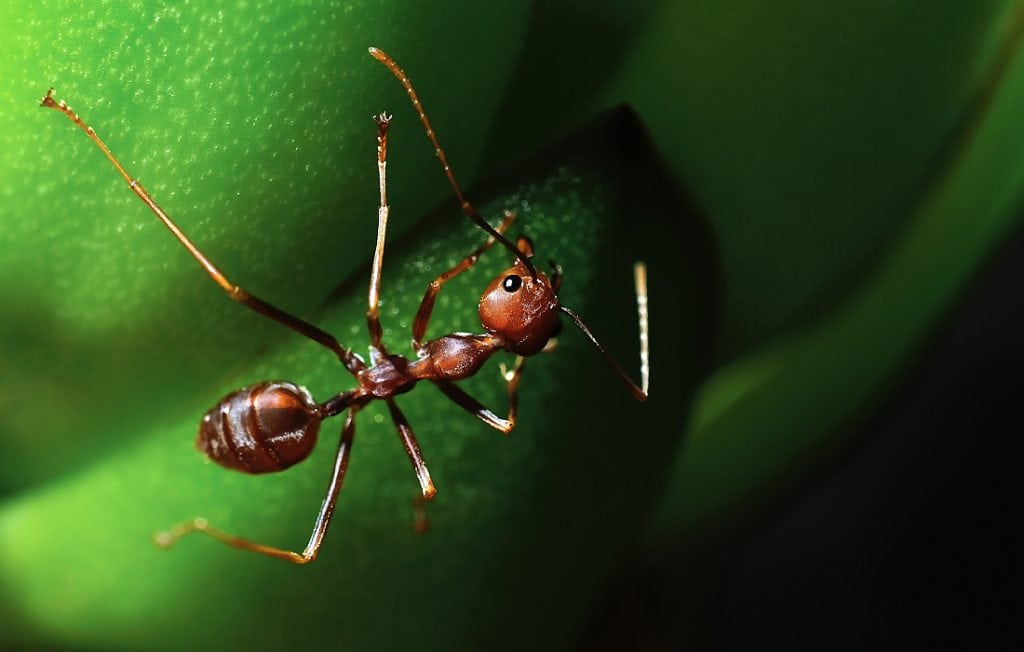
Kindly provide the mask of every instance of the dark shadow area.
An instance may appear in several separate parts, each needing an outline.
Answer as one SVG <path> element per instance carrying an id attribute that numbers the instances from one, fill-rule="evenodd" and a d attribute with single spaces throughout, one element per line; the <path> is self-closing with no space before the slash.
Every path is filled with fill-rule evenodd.
<path id="1" fill-rule="evenodd" d="M 1024 228 L 1018 228 L 977 277 L 910 378 L 862 429 L 848 455 L 749 540 L 725 543 L 694 567 L 680 568 L 670 562 L 626 569 L 597 616 L 581 649 L 844 650 L 885 649 L 1016 649 L 1021 643 L 1020 615 L 1024 604 L 1020 590 L 1024 567 L 1019 557 L 1024 541 L 1016 525 L 1022 497 L 1019 393 L 1024 359 L 1024 306 L 1018 289 L 1024 274 Z"/>
<path id="2" fill-rule="evenodd" d="M 949 83 L 964 86 L 963 104 L 950 117 L 950 122 L 936 140 L 933 149 L 901 198 L 893 203 L 887 219 L 867 238 L 858 238 L 863 244 L 840 239 L 818 245 L 835 244 L 834 256 L 841 259 L 849 258 L 849 263 L 837 266 L 837 271 L 809 295 L 803 306 L 771 324 L 751 343 L 755 345 L 814 321 L 817 315 L 827 314 L 851 295 L 862 284 L 865 273 L 870 273 L 889 253 L 889 243 L 899 240 L 897 235 L 910 225 L 923 207 L 927 206 L 952 178 L 970 164 L 969 154 L 981 127 L 989 117 L 996 97 L 1007 86 L 1006 79 L 1024 36 L 1024 12 L 1018 7 L 1008 11 L 999 30 L 1000 37 L 985 59 L 976 53 L 984 52 L 998 2 L 991 2 L 991 8 L 973 15 L 970 20 L 963 20 L 960 8 L 954 3 L 933 5 L 927 12 L 927 25 L 921 25 L 925 32 L 937 34 L 947 33 L 949 48 L 965 53 L 956 58 L 959 67 L 948 70 Z M 834 198 L 836 208 L 848 200 L 840 196 Z M 919 62 L 922 67 L 935 65 L 930 60 Z M 986 64 L 983 70 L 975 70 L 979 63 Z M 754 320 L 763 320 L 765 316 L 759 314 Z M 884 93 L 878 101 L 887 101 Z M 922 101 L 922 107 L 927 107 L 928 101 Z"/>
<path id="3" fill-rule="evenodd" d="M 493 121 L 490 141 L 484 149 L 491 158 L 484 162 L 484 168 L 490 170 L 504 166 L 503 157 L 510 151 L 524 156 L 532 152 L 522 152 L 521 143 L 549 143 L 565 132 L 566 125 L 559 115 L 578 115 L 606 90 L 607 83 L 642 31 L 656 1 L 631 2 L 627 0 L 593 3 L 573 0 L 569 2 L 542 1 L 536 4 L 517 69 L 511 80 Z"/>

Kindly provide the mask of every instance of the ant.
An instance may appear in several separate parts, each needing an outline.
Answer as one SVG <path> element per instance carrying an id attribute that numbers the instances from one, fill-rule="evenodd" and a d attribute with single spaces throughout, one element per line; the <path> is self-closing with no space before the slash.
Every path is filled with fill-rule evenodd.
<path id="1" fill-rule="evenodd" d="M 377 159 L 380 195 L 377 237 L 371 270 L 366 318 L 371 341 L 368 363 L 324 330 L 259 298 L 229 281 L 125 169 L 95 132 L 63 101 L 54 101 L 52 87 L 41 100 L 41 106 L 60 111 L 87 134 L 119 172 L 128 185 L 230 298 L 333 351 L 358 385 L 318 404 L 305 387 L 282 381 L 264 381 L 230 392 L 202 417 L 195 446 L 215 462 L 227 468 L 253 474 L 281 471 L 303 460 L 312 452 L 322 420 L 347 412 L 329 484 L 308 543 L 301 553 L 265 545 L 223 532 L 199 517 L 154 536 L 157 544 L 165 548 L 189 533 L 200 532 L 233 547 L 302 564 L 315 560 L 335 508 L 352 450 L 357 412 L 373 400 L 385 401 L 420 485 L 422 500 L 431 500 L 437 494 L 413 431 L 394 399 L 425 379 L 433 383 L 454 403 L 504 434 L 510 433 L 516 422 L 517 395 L 526 357 L 550 349 L 561 328 L 560 313 L 569 317 L 604 357 L 616 375 L 640 402 L 648 396 L 649 368 L 646 268 L 642 262 L 634 266 L 640 330 L 641 385 L 631 380 L 576 313 L 560 304 L 556 295 L 562 280 L 561 268 L 553 264 L 550 275 L 538 270 L 532 262 L 533 246 L 527 237 L 519 237 L 514 244 L 503 235 L 516 217 L 508 210 L 497 227 L 492 227 L 464 196 L 409 78 L 390 56 L 373 46 L 368 52 L 392 72 L 409 96 L 464 214 L 489 235 L 485 242 L 429 284 L 411 327 L 415 360 L 390 352 L 383 342 L 379 314 L 380 281 L 389 208 L 386 195 L 387 131 L 392 117 L 384 113 L 373 116 L 377 126 Z M 514 264 L 496 277 L 484 290 L 478 306 L 484 334 L 452 333 L 429 341 L 424 338 L 438 294 L 446 282 L 469 269 L 497 242 L 514 255 Z M 511 370 L 501 364 L 501 374 L 507 385 L 508 414 L 501 419 L 454 383 L 473 375 L 497 351 L 509 351 L 517 356 Z"/>

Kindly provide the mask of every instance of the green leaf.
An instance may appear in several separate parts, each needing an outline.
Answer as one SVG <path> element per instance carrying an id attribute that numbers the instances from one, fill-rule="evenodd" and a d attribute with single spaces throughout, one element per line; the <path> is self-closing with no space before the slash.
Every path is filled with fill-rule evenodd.
<path id="1" fill-rule="evenodd" d="M 233 279 L 298 313 L 307 315 L 336 283 L 363 263 L 374 239 L 376 208 L 375 128 L 369 116 L 384 109 L 399 114 L 392 133 L 392 232 L 401 234 L 450 193 L 432 158 L 432 151 L 399 83 L 365 51 L 370 44 L 390 51 L 415 80 L 464 183 L 472 180 L 495 107 L 514 65 L 519 33 L 525 29 L 530 3 L 508 1 L 479 6 L 466 2 L 448 4 L 443 12 L 426 7 L 355 3 L 312 6 L 220 3 L 171 7 L 158 3 L 93 2 L 87 10 L 61 2 L 7 3 L 0 9 L 0 49 L 6 77 L 0 95 L 0 289 L 0 333 L 5 347 L 0 357 L 0 424 L 8 454 L 0 489 L 11 490 L 53 477 L 105 452 L 116 439 L 136 437 L 153 420 L 178 414 L 183 404 L 209 394 L 225 372 L 260 350 L 278 332 L 271 323 L 238 324 L 236 310 L 214 285 L 195 280 L 196 267 L 138 201 L 91 142 L 66 119 L 34 106 L 49 86 L 99 132 L 127 168 Z M 449 40 L 473 39 L 478 32 L 507 36 L 508 46 L 462 56 L 458 74 L 437 54 Z M 84 436 L 82 423 L 118 424 Z M 466 88 L 472 89 L 472 108 L 466 108 Z"/>
<path id="2" fill-rule="evenodd" d="M 634 368 L 636 328 L 630 280 L 631 263 L 641 252 L 649 264 L 652 294 L 680 298 L 652 306 L 657 355 L 681 364 L 655 369 L 653 399 L 641 406 L 620 386 L 595 350 L 568 323 L 555 354 L 529 359 L 521 392 L 519 427 L 505 439 L 424 385 L 398 401 L 413 424 L 440 492 L 429 513 L 433 528 L 421 537 L 411 531 L 416 484 L 385 410 L 373 404 L 361 412 L 349 475 L 321 559 L 302 568 L 233 550 L 199 535 L 187 538 L 165 553 L 151 544 L 148 537 L 172 522 L 201 514 L 222 528 L 269 544 L 302 547 L 321 497 L 339 422 L 324 428 L 324 441 L 309 462 L 283 474 L 252 478 L 205 463 L 191 447 L 198 418 L 222 392 L 262 379 L 283 377 L 307 384 L 318 398 L 351 386 L 346 373 L 322 348 L 286 333 L 269 353 L 249 359 L 245 371 L 227 376 L 215 393 L 181 402 L 173 415 L 156 419 L 107 459 L 7 503 L 0 512 L 0 583 L 22 625 L 17 637 L 103 647 L 284 647 L 300 637 L 304 645 L 391 649 L 414 645 L 428 635 L 432 646 L 463 648 L 520 645 L 541 639 L 556 647 L 571 642 L 617 556 L 649 517 L 678 441 L 678 430 L 663 425 L 678 420 L 696 383 L 702 336 L 707 335 L 706 244 L 687 216 L 693 213 L 661 175 L 629 113 L 620 112 L 507 176 L 518 181 L 478 193 L 486 216 L 517 210 L 517 229 L 534 239 L 540 260 L 555 258 L 566 272 L 561 300 L 580 312 L 627 368 Z M 480 241 L 480 233 L 450 205 L 386 252 L 383 315 L 386 342 L 399 343 L 408 336 L 412 316 L 426 283 Z M 495 252 L 444 288 L 429 334 L 474 328 L 479 289 L 507 265 L 509 255 Z M 347 341 L 363 340 L 366 270 L 360 269 L 341 286 L 316 322 Z M 486 405 L 504 405 L 504 388 L 493 369 L 464 383 Z M 238 306 L 234 316 L 240 325 L 259 320 Z M 518 627 L 505 627 L 511 613 Z"/>

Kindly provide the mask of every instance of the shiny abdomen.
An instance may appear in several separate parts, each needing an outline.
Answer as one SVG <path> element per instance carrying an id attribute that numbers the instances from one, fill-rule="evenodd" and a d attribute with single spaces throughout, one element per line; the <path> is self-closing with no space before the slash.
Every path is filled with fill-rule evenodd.
<path id="1" fill-rule="evenodd" d="M 195 446 L 211 459 L 224 467 L 255 474 L 284 470 L 309 456 L 315 444 L 321 419 L 318 407 L 306 389 L 288 382 L 268 381 L 237 390 L 227 395 L 202 418 Z"/>

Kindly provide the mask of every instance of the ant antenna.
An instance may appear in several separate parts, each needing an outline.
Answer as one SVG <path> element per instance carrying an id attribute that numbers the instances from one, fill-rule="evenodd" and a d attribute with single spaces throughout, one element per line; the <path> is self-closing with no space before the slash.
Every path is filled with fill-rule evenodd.
<path id="1" fill-rule="evenodd" d="M 374 47 L 369 47 L 368 50 L 371 55 L 387 67 L 398 80 L 406 91 L 426 131 L 427 136 L 435 148 L 435 153 L 443 168 L 445 174 L 464 213 L 498 242 L 510 250 L 529 272 L 532 278 L 537 279 L 536 269 L 528 257 L 486 221 L 482 217 L 474 206 L 464 196 L 419 99 L 407 75 L 388 54 Z"/>
<path id="2" fill-rule="evenodd" d="M 638 386 L 623 370 L 616 361 L 596 338 L 577 313 L 566 307 L 559 304 L 558 309 L 570 317 L 577 326 L 604 357 L 613 371 L 638 401 L 644 402 L 649 396 L 649 334 L 648 299 L 646 273 L 646 265 L 642 262 L 636 262 L 634 266 L 634 272 L 635 290 L 637 298 L 638 318 L 640 337 L 641 384 Z"/>

